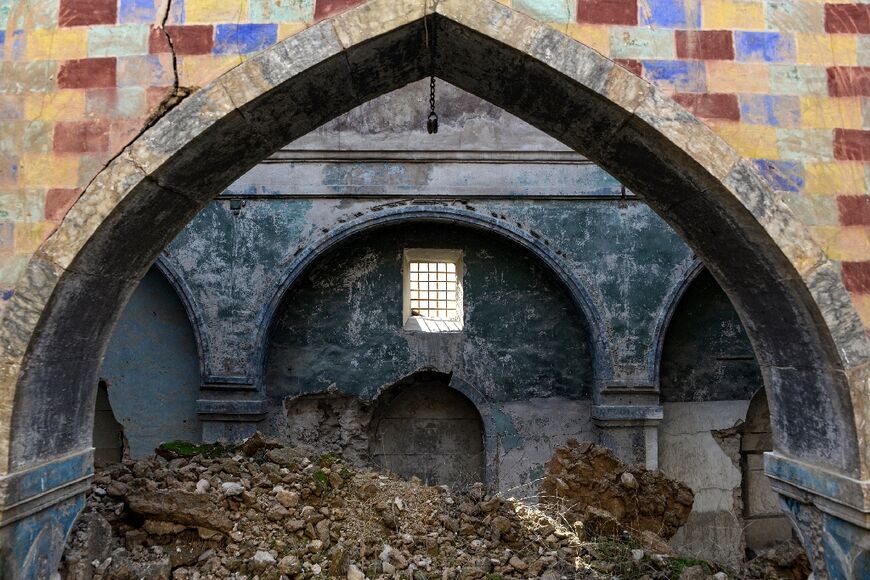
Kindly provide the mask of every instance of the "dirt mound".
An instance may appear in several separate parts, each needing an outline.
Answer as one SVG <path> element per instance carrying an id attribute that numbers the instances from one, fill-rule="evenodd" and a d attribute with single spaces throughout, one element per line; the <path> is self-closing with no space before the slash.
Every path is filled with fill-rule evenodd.
<path id="1" fill-rule="evenodd" d="M 694 497 L 691 489 L 681 483 L 669 479 L 659 472 L 638 468 L 630 468 L 605 447 L 589 443 L 580 443 L 570 439 L 565 445 L 557 448 L 551 460 L 547 463 L 540 491 L 540 500 L 553 506 L 570 520 L 587 521 L 593 534 L 611 536 L 626 528 L 635 532 L 651 532 L 665 539 L 670 539 L 687 520 L 692 508 Z"/>

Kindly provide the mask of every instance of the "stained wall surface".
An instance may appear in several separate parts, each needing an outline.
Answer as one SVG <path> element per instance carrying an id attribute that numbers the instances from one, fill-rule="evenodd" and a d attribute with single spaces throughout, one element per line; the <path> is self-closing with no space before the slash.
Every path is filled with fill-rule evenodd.
<path id="1" fill-rule="evenodd" d="M 870 210 L 867 202 L 869 145 L 866 98 L 870 95 L 870 6 L 862 3 L 809 0 L 620 0 L 612 1 L 512 0 L 510 6 L 549 23 L 654 83 L 702 119 L 743 155 L 756 161 L 757 167 L 810 230 L 831 259 L 842 265 L 842 275 L 865 322 L 870 324 Z M 0 310 L 9 299 L 26 262 L 97 172 L 144 128 L 145 121 L 177 87 L 195 90 L 262 49 L 316 21 L 359 3 L 355 0 L 302 0 L 285 4 L 262 0 L 1 0 L 0 5 L 0 120 Z"/>
<path id="2" fill-rule="evenodd" d="M 199 396 L 200 379 L 198 354 L 191 324 L 177 295 L 161 273 L 153 268 L 143 279 L 121 316 L 108 348 L 100 376 L 107 387 L 107 394 L 115 419 L 122 426 L 131 457 L 149 456 L 160 442 L 176 440 L 200 441 L 201 427 L 196 411 L 196 401 Z"/>

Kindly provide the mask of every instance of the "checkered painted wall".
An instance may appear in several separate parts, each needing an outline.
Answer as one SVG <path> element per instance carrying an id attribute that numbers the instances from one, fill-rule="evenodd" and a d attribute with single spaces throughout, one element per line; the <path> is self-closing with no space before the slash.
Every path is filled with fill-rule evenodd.
<path id="1" fill-rule="evenodd" d="M 569 34 L 659 86 L 702 119 L 746 157 L 751 158 L 833 260 L 841 263 L 843 278 L 866 325 L 870 326 L 870 107 L 870 4 L 826 2 L 817 0 L 513 0 L 504 2 Z M 172 91 L 176 80 L 181 87 L 200 87 L 253 54 L 320 19 L 359 3 L 351 0 L 0 0 L 0 310 L 8 298 L 30 255 L 51 232 L 85 186 L 113 155 L 138 134 L 150 113 Z"/>

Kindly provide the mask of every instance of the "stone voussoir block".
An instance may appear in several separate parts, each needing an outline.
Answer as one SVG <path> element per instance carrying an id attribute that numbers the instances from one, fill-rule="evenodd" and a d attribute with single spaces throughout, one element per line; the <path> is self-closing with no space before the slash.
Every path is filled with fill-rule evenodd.
<path id="1" fill-rule="evenodd" d="M 464 0 L 440 0 L 436 7 L 436 13 L 505 44 L 524 53 L 528 53 L 534 39 L 538 33 L 538 29 L 547 26 L 530 17 L 512 10 L 508 7 L 493 0 L 487 0 L 471 2 Z"/>
<path id="2" fill-rule="evenodd" d="M 131 145 L 127 153 L 132 161 L 146 174 L 151 175 L 169 159 L 215 123 L 235 111 L 235 105 L 221 82 L 218 80 L 192 94 L 161 118 Z"/>
<path id="3" fill-rule="evenodd" d="M 722 182 L 739 202 L 748 210 L 774 241 L 795 269 L 797 275 L 804 276 L 822 264 L 827 260 L 824 253 L 812 237 L 809 231 L 793 214 L 783 201 L 777 197 L 747 160 L 739 160 Z"/>
<path id="4" fill-rule="evenodd" d="M 42 313 L 65 270 L 38 253 L 29 262 L 6 309 L 0 331 L 0 341 L 3 356 L 18 359 L 23 358 Z"/>
<path id="5" fill-rule="evenodd" d="M 290 80 L 296 75 L 341 52 L 343 48 L 337 37 L 334 29 L 329 22 L 323 22 L 306 29 L 290 37 L 224 74 L 216 81 L 222 85 L 235 107 L 241 108 L 276 87 Z"/>
<path id="6" fill-rule="evenodd" d="M 855 310 L 850 296 L 843 283 L 840 268 L 828 259 L 824 259 L 817 267 L 803 276 L 805 283 L 829 329 L 839 352 L 842 363 L 847 370 L 870 363 L 870 343 L 861 320 Z"/>
<path id="7" fill-rule="evenodd" d="M 336 35 L 344 47 L 348 48 L 421 19 L 432 12 L 432 7 L 417 0 L 372 0 L 360 6 L 339 14 L 330 19 L 335 29 Z"/>
<path id="8" fill-rule="evenodd" d="M 688 153 L 716 179 L 723 180 L 740 158 L 739 154 L 726 142 L 715 134 L 710 128 L 674 101 L 657 91 L 651 91 L 633 112 L 636 117 L 649 125 L 652 129 L 668 138 L 673 143 Z"/>
<path id="9" fill-rule="evenodd" d="M 616 66 L 614 62 L 604 57 L 593 49 L 549 27 L 540 27 L 537 32 L 528 51 L 530 55 L 593 91 L 599 94 L 605 94 L 610 71 Z"/>
<path id="10" fill-rule="evenodd" d="M 99 173 L 95 179 L 68 212 L 57 229 L 42 245 L 41 252 L 45 257 L 62 268 L 67 269 L 87 241 L 115 208 L 121 200 L 146 178 L 145 172 L 125 152 L 112 161 L 106 169 Z"/>

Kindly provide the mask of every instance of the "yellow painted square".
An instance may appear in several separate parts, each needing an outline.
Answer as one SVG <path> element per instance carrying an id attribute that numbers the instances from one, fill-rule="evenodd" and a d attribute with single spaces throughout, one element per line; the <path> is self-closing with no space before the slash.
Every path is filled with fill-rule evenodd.
<path id="1" fill-rule="evenodd" d="M 742 156 L 759 159 L 778 159 L 777 136 L 775 128 L 761 125 L 753 125 L 722 121 L 711 121 L 707 122 L 715 132 L 739 152 Z"/>
<path id="2" fill-rule="evenodd" d="M 839 261 L 862 261 L 870 258 L 870 240 L 865 226 L 838 226 L 816 226 L 810 228 L 810 233 L 829 258 Z"/>
<path id="3" fill-rule="evenodd" d="M 35 29 L 27 32 L 26 49 L 26 57 L 30 60 L 69 60 L 87 58 L 87 27 L 67 27 L 65 28 L 43 29 Z"/>
<path id="4" fill-rule="evenodd" d="M 764 30 L 766 26 L 763 3 L 759 1 L 721 0 L 703 0 L 702 5 L 702 28 L 709 29 Z"/>
<path id="5" fill-rule="evenodd" d="M 57 224 L 53 222 L 40 221 L 36 222 L 17 222 L 14 229 L 14 254 L 19 255 L 29 255 L 34 253 L 40 245 L 55 229 Z"/>
<path id="6" fill-rule="evenodd" d="M 712 93 L 770 93 L 769 69 L 766 64 L 752 63 L 741 63 L 730 61 L 706 61 L 707 77 L 707 92 Z"/>
<path id="7" fill-rule="evenodd" d="M 239 55 L 214 56 L 210 55 L 196 55 L 179 57 L 179 67 L 180 85 L 185 86 L 200 87 L 204 86 L 222 74 L 243 62 Z"/>
<path id="8" fill-rule="evenodd" d="M 25 116 L 27 120 L 58 120 L 81 119 L 85 117 L 86 105 L 85 91 L 73 89 L 69 90 L 60 90 L 49 93 L 30 93 L 25 96 Z"/>
<path id="9" fill-rule="evenodd" d="M 280 23 L 278 26 L 278 32 L 277 37 L 279 41 L 287 38 L 303 30 L 308 27 L 308 24 L 304 22 L 293 22 L 291 23 Z"/>
<path id="10" fill-rule="evenodd" d="M 801 64 L 824 65 L 845 65 L 852 66 L 858 64 L 857 35 L 845 34 L 799 34 L 795 34 L 796 52 L 796 63 Z"/>
<path id="11" fill-rule="evenodd" d="M 19 182 L 22 187 L 46 187 L 71 188 L 76 186 L 78 179 L 78 169 L 79 157 L 74 155 L 26 154 L 21 157 L 19 172 Z"/>
<path id="12" fill-rule="evenodd" d="M 200 23 L 233 23 L 246 21 L 249 13 L 247 0 L 185 0 L 185 24 Z"/>
<path id="13" fill-rule="evenodd" d="M 606 56 L 610 54 L 610 27 L 603 25 L 577 24 L 568 24 L 566 34 Z"/>
<path id="14" fill-rule="evenodd" d="M 824 96 L 805 96 L 800 98 L 801 126 L 816 128 L 836 128 L 859 129 L 863 128 L 862 104 L 860 98 L 832 98 Z"/>
<path id="15" fill-rule="evenodd" d="M 865 328 L 870 328 L 870 294 L 858 294 L 852 293 L 851 297 L 859 317 L 863 323 Z"/>
<path id="16" fill-rule="evenodd" d="M 864 174 L 864 166 L 863 162 L 845 161 L 804 163 L 805 175 L 805 182 L 804 191 L 808 193 L 830 195 L 858 195 L 866 192 L 866 182 Z"/>

